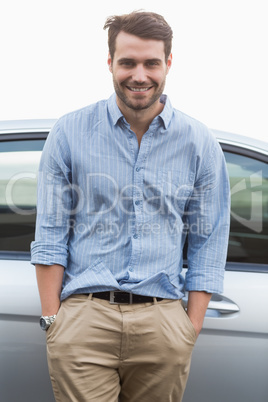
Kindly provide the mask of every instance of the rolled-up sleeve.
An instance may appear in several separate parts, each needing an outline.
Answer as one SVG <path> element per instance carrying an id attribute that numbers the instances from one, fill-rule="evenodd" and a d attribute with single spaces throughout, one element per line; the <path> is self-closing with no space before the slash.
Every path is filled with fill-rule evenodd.
<path id="1" fill-rule="evenodd" d="M 211 145 L 200 173 L 196 180 L 194 190 L 189 202 L 186 214 L 186 219 L 188 230 L 188 269 L 186 274 L 185 291 L 205 291 L 209 293 L 222 293 L 229 234 L 230 214 L 230 190 L 228 174 L 223 153 L 217 142 Z"/>
<path id="2" fill-rule="evenodd" d="M 39 168 L 38 177 L 37 214 L 35 237 L 35 241 L 31 243 L 31 263 L 48 265 L 59 264 L 66 267 L 68 259 L 68 245 L 70 214 L 72 207 L 71 164 L 70 153 L 67 140 L 61 131 L 59 121 L 53 128 L 48 137 L 42 155 Z"/>

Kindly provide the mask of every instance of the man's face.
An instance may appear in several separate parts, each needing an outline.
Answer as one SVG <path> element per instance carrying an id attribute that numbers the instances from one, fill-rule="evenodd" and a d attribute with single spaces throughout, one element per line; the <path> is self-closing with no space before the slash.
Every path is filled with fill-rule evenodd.
<path id="1" fill-rule="evenodd" d="M 147 109 L 157 103 L 164 89 L 165 85 L 166 76 L 171 65 L 172 56 L 170 55 L 166 64 L 165 60 L 164 45 L 163 41 L 143 39 L 126 33 L 122 31 L 118 35 L 116 41 L 116 48 L 113 61 L 109 54 L 108 61 L 109 68 L 113 75 L 113 80 L 115 91 L 117 95 L 117 103 L 123 113 L 126 108 L 138 111 Z"/>

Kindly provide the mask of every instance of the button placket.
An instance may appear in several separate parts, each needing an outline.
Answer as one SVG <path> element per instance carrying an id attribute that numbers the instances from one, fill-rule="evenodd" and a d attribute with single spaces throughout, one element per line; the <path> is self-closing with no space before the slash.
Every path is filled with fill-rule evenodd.
<path id="1" fill-rule="evenodd" d="M 138 233 L 139 228 L 143 218 L 142 217 L 142 213 L 143 205 L 142 207 L 143 189 L 143 171 L 142 167 L 138 166 L 135 170 L 134 177 L 134 184 L 133 199 L 135 212 L 136 222 L 136 233 Z"/>
<path id="2" fill-rule="evenodd" d="M 147 132 L 142 141 L 134 167 L 133 176 L 133 207 L 135 212 L 134 217 L 135 220 L 132 229 L 132 253 L 131 258 L 129 262 L 129 270 L 133 275 L 135 271 L 136 264 L 138 263 L 141 252 L 142 231 L 143 213 L 143 194 L 144 190 L 143 185 L 143 176 L 145 161 L 149 151 L 152 139 L 152 132 Z"/>
<path id="3" fill-rule="evenodd" d="M 136 223 L 136 233 L 141 237 L 143 221 L 144 220 L 143 211 L 143 207 L 144 185 L 143 181 L 144 179 L 144 170 L 145 162 L 151 146 L 153 135 L 153 131 L 148 130 L 143 137 L 141 143 L 137 160 L 134 172 L 134 188 L 133 197 L 135 213 Z"/>

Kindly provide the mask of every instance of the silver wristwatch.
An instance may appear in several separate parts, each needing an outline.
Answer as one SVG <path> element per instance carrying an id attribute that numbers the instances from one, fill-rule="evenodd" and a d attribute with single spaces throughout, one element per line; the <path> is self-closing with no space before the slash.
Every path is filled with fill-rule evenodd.
<path id="1" fill-rule="evenodd" d="M 40 326 L 42 330 L 46 331 L 51 325 L 55 320 L 56 319 L 56 315 L 51 315 L 53 316 L 41 316 L 40 319 Z"/>

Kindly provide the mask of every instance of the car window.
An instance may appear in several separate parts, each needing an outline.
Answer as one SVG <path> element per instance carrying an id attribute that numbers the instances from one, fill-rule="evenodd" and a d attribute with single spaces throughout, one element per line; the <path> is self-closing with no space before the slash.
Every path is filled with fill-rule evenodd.
<path id="1" fill-rule="evenodd" d="M 20 251 L 29 252 L 30 248 L 30 244 L 34 237 L 36 213 L 36 196 L 37 174 L 42 150 L 45 140 L 20 140 L 18 141 L 1 141 L 0 144 L 0 251 L 16 252 Z"/>
<path id="2" fill-rule="evenodd" d="M 228 256 L 228 261 L 264 264 L 268 264 L 268 164 L 263 161 L 253 158 L 253 157 L 225 151 L 225 156 L 230 179 L 231 195 L 231 223 Z"/>

